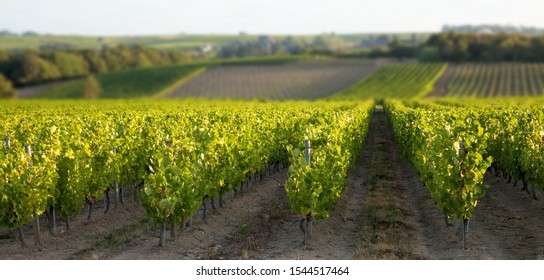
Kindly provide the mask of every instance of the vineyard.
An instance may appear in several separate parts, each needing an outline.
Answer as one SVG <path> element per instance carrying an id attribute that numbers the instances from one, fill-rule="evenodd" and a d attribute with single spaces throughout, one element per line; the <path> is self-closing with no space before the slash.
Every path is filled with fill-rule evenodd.
<path id="1" fill-rule="evenodd" d="M 478 64 L 472 64 L 450 65 L 448 71 L 451 74 L 442 76 L 442 81 L 437 82 L 436 95 L 450 97 L 476 97 L 480 98 L 487 97 L 514 97 L 541 96 L 544 89 L 543 85 L 544 81 L 544 65 L 536 63 L 482 63 Z"/>
<path id="2" fill-rule="evenodd" d="M 70 216 L 78 214 L 87 203 L 88 219 L 92 217 L 93 205 L 99 200 L 106 200 L 106 213 L 109 209 L 109 192 L 114 192 L 115 204 L 122 201 L 123 193 L 133 188 L 151 220 L 164 227 L 159 244 L 164 245 L 166 226 L 170 225 L 172 235 L 177 227 L 182 226 L 209 200 L 214 210 L 216 200 L 222 207 L 223 195 L 244 186 L 252 178 L 290 162 L 289 179 L 286 183 L 292 209 L 304 217 L 326 218 L 345 186 L 345 177 L 363 141 L 373 107 L 372 102 L 324 104 L 294 103 L 264 105 L 244 103 L 245 110 L 237 103 L 181 103 L 168 106 L 164 102 L 155 104 L 141 103 L 130 105 L 99 103 L 88 110 L 84 104 L 53 104 L 44 108 L 31 102 L 26 107 L 8 106 L 3 113 L 2 134 L 6 135 L 2 159 L 2 207 L 1 226 L 11 229 L 19 229 L 19 238 L 25 244 L 22 226 L 34 219 L 35 225 L 35 245 L 41 246 L 38 217 L 47 211 L 52 232 L 56 231 L 56 212 L 66 223 L 66 227 L 70 229 Z M 304 141 L 311 141 L 314 152 L 311 165 L 304 162 Z M 329 181 L 322 181 L 324 174 L 329 175 Z M 325 185 L 314 184 L 320 181 Z"/>
<path id="3" fill-rule="evenodd" d="M 290 99 L 306 99 L 313 100 L 324 97 L 348 88 L 363 78 L 372 74 L 380 65 L 388 63 L 385 59 L 374 60 L 354 59 L 319 59 L 302 56 L 274 56 L 270 58 L 256 58 L 232 59 L 193 63 L 180 65 L 171 65 L 119 71 L 95 75 L 101 90 L 97 98 L 109 99 L 132 98 L 186 98 L 243 99 L 247 100 L 256 99 L 281 100 Z M 84 98 L 83 89 L 85 85 L 85 79 L 76 79 L 46 86 L 30 87 L 21 89 L 19 95 L 23 98 L 58 99 L 77 99 Z"/>
<path id="4" fill-rule="evenodd" d="M 169 88 L 173 87 L 205 69 L 204 65 L 195 64 L 183 65 L 165 66 L 150 68 L 136 69 L 102 74 L 95 76 L 101 88 L 99 95 L 100 98 L 131 98 L 154 97 L 163 95 L 168 92 Z M 86 79 L 76 79 L 44 91 L 37 95 L 35 98 L 46 99 L 64 99 L 68 98 L 75 99 L 83 98 L 83 87 Z"/>
<path id="5" fill-rule="evenodd" d="M 396 259 L 544 259 L 544 241 L 540 193 L 544 188 L 544 114 L 541 97 L 540 69 L 537 64 L 455 65 L 424 63 L 384 63 L 377 60 L 330 60 L 299 61 L 283 64 L 226 63 L 208 68 L 201 64 L 132 70 L 98 75 L 106 97 L 117 98 L 144 96 L 167 97 L 201 97 L 211 99 L 260 99 L 255 101 L 147 99 L 79 101 L 73 100 L 56 101 L 30 100 L 1 103 L 0 212 L 0 258 L 215 259 L 329 258 Z M 61 85 L 53 96 L 73 96 L 81 79 Z M 454 98 L 423 99 L 433 88 L 444 95 Z M 261 101 L 265 99 L 322 99 L 317 101 Z M 517 98 L 456 98 L 457 97 L 521 96 Z M 139 76 L 137 83 L 126 82 Z"/>
<path id="6" fill-rule="evenodd" d="M 393 64 L 384 66 L 377 71 L 369 78 L 361 80 L 361 82 L 349 89 L 333 96 L 335 100 L 356 99 L 365 99 L 376 98 L 380 99 L 389 98 L 415 98 L 424 97 L 427 93 L 431 91 L 435 82 L 442 74 L 446 68 L 446 64 L 431 64 L 409 63 L 403 64 Z"/>
<path id="7" fill-rule="evenodd" d="M 373 72 L 378 66 L 379 61 L 361 60 L 325 59 L 327 60 L 310 60 L 280 65 L 228 65 L 212 68 L 170 93 L 169 97 L 185 98 L 189 97 L 204 98 L 237 99 L 265 99 L 276 100 L 299 99 L 308 99 L 312 100 L 325 97 L 348 88 Z"/>
<path id="8" fill-rule="evenodd" d="M 495 174 L 501 173 L 516 185 L 520 180 L 523 184 L 523 189 L 532 194 L 533 198 L 538 199 L 538 191 L 543 189 L 541 156 L 544 152 L 544 126 L 543 113 L 540 106 L 526 106 L 508 107 L 479 105 L 465 106 L 451 106 L 417 103 L 406 106 L 400 103 L 390 102 L 386 108 L 396 136 L 407 157 L 420 175 L 436 205 L 445 215 L 446 224 L 453 219 L 463 222 L 463 241 L 466 247 L 468 231 L 468 223 L 479 201 L 485 194 L 488 186 L 484 185 L 484 175 L 492 166 Z"/>

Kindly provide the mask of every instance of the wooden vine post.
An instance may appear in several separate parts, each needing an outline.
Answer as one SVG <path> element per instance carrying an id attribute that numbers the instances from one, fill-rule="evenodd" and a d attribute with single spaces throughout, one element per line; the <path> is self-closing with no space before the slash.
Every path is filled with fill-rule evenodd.
<path id="1" fill-rule="evenodd" d="M 10 138 L 11 137 L 7 136 L 5 138 L 5 143 L 7 150 L 7 154 L 11 153 L 10 152 Z"/>
<path id="2" fill-rule="evenodd" d="M 304 246 L 306 247 L 308 243 L 308 240 L 313 230 L 312 227 L 312 220 L 311 213 L 307 213 L 306 217 L 302 218 L 300 226 L 304 234 Z M 306 165 L 311 165 L 311 144 L 309 139 L 305 139 L 304 142 L 304 148 L 305 146 L 304 153 L 305 157 Z"/>
<path id="3" fill-rule="evenodd" d="M 113 182 L 114 189 L 115 195 L 115 200 L 114 209 L 117 209 L 118 205 L 118 204 L 120 201 L 119 194 L 119 190 L 118 181 L 116 178 Z M 117 155 L 116 148 L 113 148 L 113 152 L 114 156 L 116 153 Z"/>
<path id="4" fill-rule="evenodd" d="M 462 245 L 464 249 L 468 249 L 468 242 L 469 220 L 468 218 L 462 217 L 464 218 L 460 221 L 459 230 L 459 241 Z M 465 141 L 463 138 L 460 144 L 460 151 L 466 155 L 468 152 L 466 148 Z"/>
<path id="5" fill-rule="evenodd" d="M 35 242 L 38 247 L 43 247 L 43 245 L 41 239 L 40 226 L 39 217 L 35 211 L 34 214 L 34 222 L 35 238 Z M 25 147 L 25 153 L 27 153 L 30 159 L 29 163 L 29 167 L 32 167 L 33 165 L 32 154 L 32 150 L 30 145 L 26 146 Z"/>

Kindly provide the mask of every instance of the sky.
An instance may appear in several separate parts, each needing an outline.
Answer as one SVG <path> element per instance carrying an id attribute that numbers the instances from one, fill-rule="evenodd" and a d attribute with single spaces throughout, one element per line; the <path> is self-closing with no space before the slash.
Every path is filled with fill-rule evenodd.
<path id="1" fill-rule="evenodd" d="M 94 0 L 90 1 L 70 0 L 0 0 L 0 30 L 8 30 L 19 33 L 31 30 L 40 33 L 71 35 L 135 35 L 158 34 L 236 34 L 243 32 L 250 34 L 319 34 L 324 32 L 349 33 L 420 32 L 438 32 L 443 25 L 478 24 L 508 24 L 516 26 L 532 26 L 544 28 L 544 0 L 436 0 L 432 1 L 414 0 L 233 0 Z"/>

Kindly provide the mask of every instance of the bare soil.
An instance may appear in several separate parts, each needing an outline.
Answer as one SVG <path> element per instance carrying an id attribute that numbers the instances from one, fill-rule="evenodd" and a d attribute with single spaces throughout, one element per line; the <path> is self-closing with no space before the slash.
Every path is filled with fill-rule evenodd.
<path id="1" fill-rule="evenodd" d="M 20 88 L 17 89 L 18 93 L 18 98 L 23 99 L 36 97 L 37 96 L 44 92 L 63 85 L 67 83 L 69 81 L 57 81 L 55 82 L 51 82 L 46 84 L 31 86 Z"/>
<path id="2" fill-rule="evenodd" d="M 463 249 L 459 241 L 456 226 L 446 226 L 443 216 L 435 206 L 418 176 L 402 156 L 393 138 L 391 128 L 382 109 L 378 107 L 372 121 L 365 145 L 347 177 L 347 188 L 329 218 L 315 222 L 308 246 L 304 246 L 299 217 L 291 212 L 283 186 L 288 173 L 286 169 L 270 174 L 241 190 L 235 198 L 233 193 L 226 195 L 224 207 L 209 211 L 205 221 L 200 212 L 196 215 L 191 226 L 178 233 L 176 239 L 168 239 L 165 247 L 159 247 L 159 232 L 145 217 L 145 210 L 129 194 L 125 204 L 103 215 L 103 205 L 98 204 L 90 220 L 86 220 L 86 212 L 74 217 L 71 229 L 67 230 L 60 220 L 57 235 L 50 235 L 46 230 L 47 219 L 42 216 L 42 237 L 45 248 L 39 249 L 33 246 L 32 227 L 23 228 L 30 247 L 21 248 L 21 244 L 15 241 L 15 233 L 0 229 L 0 259 L 271 259 L 502 259 L 544 259 L 544 204 L 503 178 L 487 173 L 485 180 L 490 187 L 487 194 L 479 203 L 470 224 L 468 249 Z"/>
<path id="3" fill-rule="evenodd" d="M 449 64 L 446 70 L 438 80 L 437 80 L 431 93 L 429 93 L 427 97 L 443 97 L 447 95 L 448 91 L 448 86 L 451 81 L 453 78 L 458 66 L 454 64 Z"/>
<path id="4" fill-rule="evenodd" d="M 277 65 L 224 65 L 211 68 L 172 91 L 169 97 L 178 98 L 194 97 L 199 98 L 242 99 L 261 99 L 278 100 L 301 99 L 312 100 L 325 97 L 344 90 L 352 86 L 364 78 L 371 75 L 380 65 L 388 64 L 388 60 L 346 59 L 327 59 L 325 60 L 306 60 L 292 63 Z"/>

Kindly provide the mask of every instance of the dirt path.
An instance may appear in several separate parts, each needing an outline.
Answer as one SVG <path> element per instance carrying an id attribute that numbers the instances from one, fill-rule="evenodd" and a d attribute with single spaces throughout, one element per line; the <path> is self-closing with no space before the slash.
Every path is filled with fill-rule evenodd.
<path id="1" fill-rule="evenodd" d="M 533 198 L 501 177 L 487 174 L 485 180 L 490 187 L 487 194 L 479 203 L 470 224 L 469 249 L 462 249 L 455 226 L 446 226 L 443 214 L 437 209 L 416 173 L 402 156 L 393 138 L 392 130 L 382 109 L 378 107 L 373 117 L 365 145 L 348 175 L 346 188 L 330 218 L 316 222 L 309 244 L 305 249 L 302 243 L 303 235 L 299 227 L 300 217 L 292 213 L 283 187 L 287 174 L 286 169 L 253 183 L 251 187 L 235 197 L 230 193 L 226 198 L 225 206 L 215 211 L 209 210 L 205 222 L 200 212 L 194 219 L 192 226 L 179 233 L 175 240 L 168 240 L 165 247 L 158 247 L 159 231 L 150 225 L 141 206 L 129 196 L 125 205 L 107 214 L 102 214 L 103 206 L 99 204 L 89 222 L 83 213 L 73 219 L 71 230 L 66 230 L 64 224 L 59 224 L 59 233 L 53 237 L 46 232 L 46 217 L 42 218 L 43 242 L 47 248 L 40 250 L 32 247 L 23 249 L 8 236 L 14 234 L 4 230 L 0 231 L 0 259 L 266 259 L 496 259 L 544 259 L 544 202 Z M 28 239 L 32 243 L 32 231 L 29 226 L 24 228 Z"/>
<path id="2" fill-rule="evenodd" d="M 34 86 L 30 86 L 22 88 L 17 89 L 18 93 L 18 97 L 19 99 L 23 99 L 32 98 L 37 96 L 44 92 L 63 85 L 70 81 L 58 81 L 56 82 L 51 82 L 46 84 Z"/>
<path id="3" fill-rule="evenodd" d="M 520 187 L 515 188 L 504 179 L 486 173 L 485 182 L 489 187 L 487 194 L 479 203 L 470 222 L 469 229 L 468 249 L 463 249 L 459 241 L 458 229 L 455 225 L 447 227 L 443 214 L 437 209 L 426 190 L 423 184 L 408 162 L 402 158 L 396 144 L 392 143 L 390 160 L 395 163 L 391 169 L 396 175 L 400 190 L 405 190 L 397 195 L 404 198 L 400 206 L 407 214 L 409 229 L 404 231 L 410 236 L 412 258 L 442 259 L 544 259 L 544 218 L 544 203 L 540 200 L 534 200 L 524 191 L 520 191 Z M 390 125 L 384 122 L 381 126 L 387 127 L 385 139 L 392 139 Z"/>
<path id="4" fill-rule="evenodd" d="M 5 229 L 0 229 L 0 259 L 46 259 L 51 260 L 77 258 L 83 252 L 90 251 L 94 248 L 111 245 L 120 242 L 124 242 L 125 238 L 132 238 L 139 232 L 135 229 L 149 229 L 148 222 L 145 216 L 145 212 L 138 202 L 133 199 L 131 192 L 127 192 L 127 196 L 124 205 L 119 205 L 117 209 L 112 205 L 108 213 L 104 213 L 104 203 L 100 201 L 94 205 L 91 219 L 87 220 L 87 210 L 85 209 L 78 215 L 71 218 L 71 226 L 68 230 L 64 219 L 57 217 L 57 232 L 53 235 L 49 234 L 47 227 L 48 221 L 44 214 L 40 218 L 42 243 L 46 247 L 41 249 L 34 247 L 34 232 L 30 225 L 23 226 L 26 241 L 30 244 L 27 248 L 22 248 L 20 242 L 15 242 L 16 233 Z M 122 232 L 127 232 L 122 237 L 117 235 Z M 98 258 L 98 256 L 91 256 L 91 258 Z"/>
<path id="5" fill-rule="evenodd" d="M 347 180 L 348 187 L 339 200 L 335 210 L 330 212 L 330 217 L 326 219 L 315 221 L 312 235 L 307 246 L 303 245 L 303 233 L 300 227 L 301 217 L 291 212 L 289 208 L 289 202 L 283 189 L 276 193 L 276 197 L 270 201 L 250 223 L 250 230 L 236 232 L 234 237 L 223 242 L 230 249 L 225 251 L 225 258 L 233 259 L 239 257 L 253 259 L 352 259 L 357 247 L 361 227 L 364 220 L 362 208 L 362 202 L 366 194 L 364 168 L 359 168 L 365 164 L 364 151 L 358 158 L 355 167 L 350 170 Z"/>

